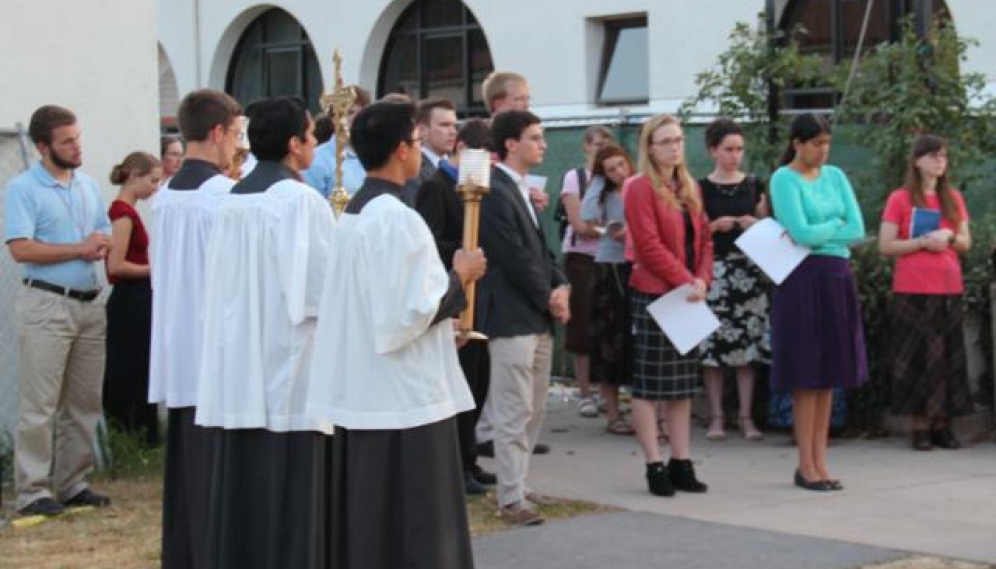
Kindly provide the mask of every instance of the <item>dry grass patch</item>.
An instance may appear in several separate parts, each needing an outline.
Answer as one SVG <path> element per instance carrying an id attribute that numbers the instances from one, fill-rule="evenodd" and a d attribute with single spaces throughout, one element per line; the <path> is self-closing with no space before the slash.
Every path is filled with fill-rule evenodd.
<path id="1" fill-rule="evenodd" d="M 95 489 L 112 497 L 112 505 L 105 509 L 69 513 L 34 526 L 20 528 L 8 525 L 0 530 L 0 568 L 63 569 L 144 569 L 159 567 L 161 500 L 161 480 L 145 478 L 100 482 L 95 484 Z M 7 515 L 13 515 L 8 508 Z"/>
<path id="2" fill-rule="evenodd" d="M 467 501 L 472 536 L 476 536 L 511 529 L 510 525 L 500 519 L 498 506 L 493 491 L 484 496 L 469 497 Z M 588 502 L 564 500 L 561 504 L 550 506 L 544 506 L 538 507 L 537 511 L 548 520 L 564 519 L 584 515 L 617 511 L 613 508 Z"/>
<path id="3" fill-rule="evenodd" d="M 113 480 L 98 480 L 93 484 L 96 490 L 112 497 L 110 508 L 67 514 L 34 526 L 18 528 L 8 524 L 0 530 L 0 569 L 148 569 L 159 567 L 162 481 L 159 477 L 145 476 L 136 478 Z M 484 496 L 468 498 L 468 509 L 472 535 L 481 535 L 506 530 L 511 527 L 499 518 L 494 493 Z M 564 501 L 561 505 L 542 507 L 538 510 L 549 520 L 567 518 L 588 514 L 613 511 L 607 507 L 585 502 Z M 17 518 L 10 507 L 9 497 L 5 496 L 5 516 L 9 521 Z"/>

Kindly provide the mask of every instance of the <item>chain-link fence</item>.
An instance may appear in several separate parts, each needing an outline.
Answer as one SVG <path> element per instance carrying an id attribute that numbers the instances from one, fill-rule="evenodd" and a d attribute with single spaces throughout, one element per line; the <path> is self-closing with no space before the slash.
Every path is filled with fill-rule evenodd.
<path id="1" fill-rule="evenodd" d="M 18 346 L 16 332 L 16 303 L 21 270 L 5 246 L 0 254 L 0 454 L 11 446 L 11 435 L 16 416 L 18 359 Z M 22 125 L 12 128 L 0 128 L 0 234 L 4 234 L 5 218 L 6 188 L 8 181 L 25 170 L 35 157 L 33 148 L 28 142 L 27 136 Z"/>

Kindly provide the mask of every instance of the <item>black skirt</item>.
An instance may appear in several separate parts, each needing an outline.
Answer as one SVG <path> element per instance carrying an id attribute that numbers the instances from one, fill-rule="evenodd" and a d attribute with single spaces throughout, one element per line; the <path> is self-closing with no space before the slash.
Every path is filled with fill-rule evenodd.
<path id="1" fill-rule="evenodd" d="M 350 430 L 338 427 L 333 438 L 332 535 L 332 566 L 338 569 L 474 569 L 461 468 L 458 451 L 455 421 L 450 418 L 439 422 L 404 430 Z"/>
<path id="2" fill-rule="evenodd" d="M 212 567 L 208 562 L 208 547 L 207 531 L 212 492 L 212 468 L 221 430 L 201 427 L 194 424 L 195 407 L 169 409 L 166 448 L 166 459 L 164 479 L 162 534 L 162 569 L 206 569 Z"/>
<path id="3" fill-rule="evenodd" d="M 897 414 L 923 416 L 933 420 L 968 414 L 972 411 L 971 392 L 967 376 L 966 354 L 962 326 L 963 322 L 961 295 L 950 295 L 895 294 L 890 305 L 890 313 L 892 324 L 892 409 Z"/>
<path id="4" fill-rule="evenodd" d="M 149 370 L 152 312 L 152 292 L 149 279 L 124 279 L 115 285 L 107 303 L 106 352 L 103 393 L 103 405 L 106 418 L 114 428 L 139 436 L 148 446 L 153 447 L 160 443 L 157 406 L 148 403 Z"/>
<path id="5" fill-rule="evenodd" d="M 207 542 L 209 565 L 212 569 L 330 569 L 331 513 L 330 509 L 332 437 L 314 432 L 273 432 L 261 429 L 222 430 L 219 436 L 212 471 L 211 505 L 207 527 Z"/>
<path id="6" fill-rule="evenodd" d="M 632 383 L 634 348 L 634 340 L 628 282 L 632 267 L 627 263 L 596 263 L 597 282 L 592 306 L 590 332 L 593 338 L 593 348 L 590 354 L 591 360 L 591 380 L 598 382 L 606 382 L 612 385 L 628 385 Z"/>

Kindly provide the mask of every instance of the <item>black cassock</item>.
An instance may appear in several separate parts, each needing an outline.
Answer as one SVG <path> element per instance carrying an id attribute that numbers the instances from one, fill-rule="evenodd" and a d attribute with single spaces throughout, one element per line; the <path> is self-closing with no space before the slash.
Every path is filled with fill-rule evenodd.
<path id="1" fill-rule="evenodd" d="M 455 417 L 413 428 L 390 430 L 353 430 L 337 427 L 333 437 L 332 480 L 332 566 L 338 569 L 474 569 Z M 364 205 L 387 192 L 400 199 L 401 187 L 383 180 L 368 178 L 345 210 L 347 214 L 360 214 Z M 450 288 L 442 300 L 433 323 L 458 315 L 466 304 L 459 278 L 451 273 Z"/>

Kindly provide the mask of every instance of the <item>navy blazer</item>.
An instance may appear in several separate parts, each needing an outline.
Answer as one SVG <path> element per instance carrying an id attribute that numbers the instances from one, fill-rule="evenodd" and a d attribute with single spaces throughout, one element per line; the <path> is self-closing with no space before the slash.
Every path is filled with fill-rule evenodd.
<path id="1" fill-rule="evenodd" d="M 508 337 L 552 332 L 553 320 L 549 307 L 549 299 L 553 289 L 567 282 L 548 247 L 542 227 L 535 227 L 529 212 L 532 205 L 525 200 L 513 180 L 499 168 L 492 168 L 490 192 L 482 199 L 479 242 L 488 260 L 487 274 L 479 281 L 476 308 L 476 319 L 480 331 L 491 337 Z"/>

